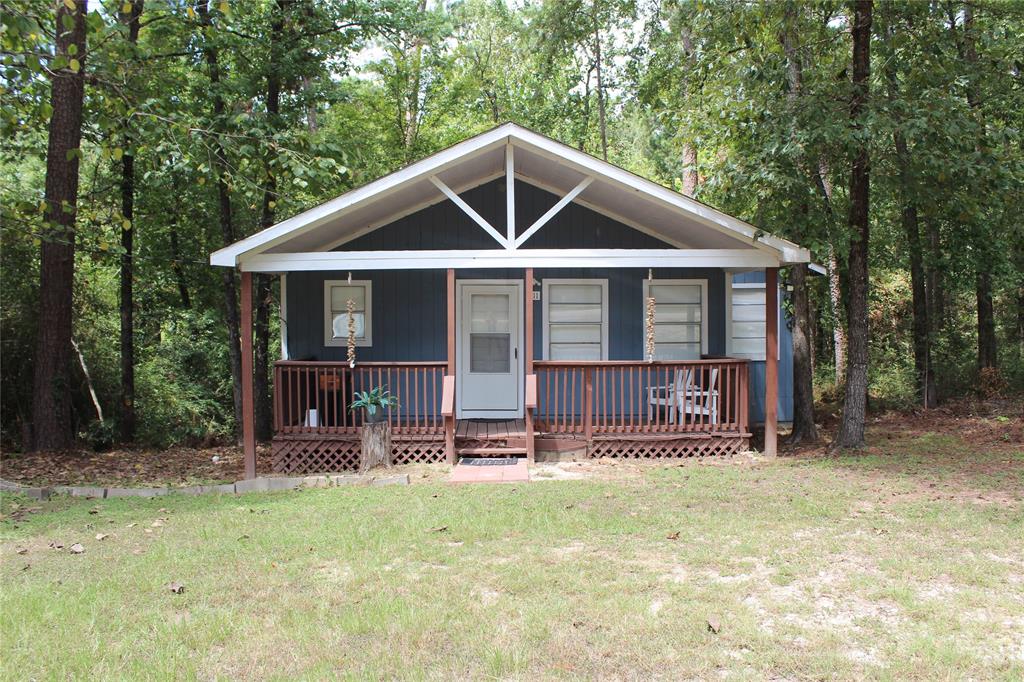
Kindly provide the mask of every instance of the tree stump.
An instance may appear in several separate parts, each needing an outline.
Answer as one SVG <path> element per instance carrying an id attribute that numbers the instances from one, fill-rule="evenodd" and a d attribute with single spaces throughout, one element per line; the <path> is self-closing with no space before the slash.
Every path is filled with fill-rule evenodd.
<path id="1" fill-rule="evenodd" d="M 389 421 L 385 421 L 364 423 L 361 428 L 361 446 L 360 471 L 366 471 L 380 465 L 390 467 L 392 463 L 391 430 Z"/>

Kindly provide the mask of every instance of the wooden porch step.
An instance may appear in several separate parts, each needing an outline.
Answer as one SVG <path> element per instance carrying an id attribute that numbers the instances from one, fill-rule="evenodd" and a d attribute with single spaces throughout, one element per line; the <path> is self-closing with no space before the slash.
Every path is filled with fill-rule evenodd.
<path id="1" fill-rule="evenodd" d="M 495 455 L 526 454 L 528 450 L 524 447 L 496 447 L 490 448 L 468 447 L 456 448 L 457 455 L 476 455 L 480 456 Z"/>

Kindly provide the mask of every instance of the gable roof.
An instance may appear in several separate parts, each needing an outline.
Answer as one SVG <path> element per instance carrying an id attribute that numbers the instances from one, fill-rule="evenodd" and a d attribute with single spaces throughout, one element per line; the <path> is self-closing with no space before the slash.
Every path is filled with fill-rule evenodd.
<path id="1" fill-rule="evenodd" d="M 792 242 L 767 234 L 750 224 L 591 155 L 513 123 L 506 123 L 459 143 L 254 234 L 210 255 L 212 265 L 233 267 L 256 254 L 315 252 L 341 248 L 343 244 L 412 212 L 447 199 L 431 179 L 437 177 L 457 194 L 504 175 L 506 146 L 513 150 L 516 178 L 563 196 L 588 177 L 593 179 L 573 201 L 683 249 L 754 249 L 772 254 L 782 265 L 809 261 L 809 252 Z M 522 251 L 530 251 L 528 241 Z"/>

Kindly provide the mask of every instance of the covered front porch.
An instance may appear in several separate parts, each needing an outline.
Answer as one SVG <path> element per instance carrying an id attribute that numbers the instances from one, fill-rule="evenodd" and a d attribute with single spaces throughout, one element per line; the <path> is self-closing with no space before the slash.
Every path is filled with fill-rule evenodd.
<path id="1" fill-rule="evenodd" d="M 537 359 L 537 340 L 546 337 L 537 330 L 533 286 L 516 289 L 521 305 L 506 306 L 518 312 L 499 326 L 509 338 L 502 367 L 480 367 L 490 393 L 508 393 L 507 407 L 479 416 L 471 408 L 480 406 L 459 394 L 478 363 L 468 334 L 459 334 L 473 308 L 460 297 L 458 271 L 447 269 L 444 322 L 445 359 L 424 361 L 361 361 L 352 366 L 340 360 L 281 360 L 274 367 L 274 468 L 281 473 L 300 473 L 358 467 L 360 415 L 347 409 L 353 393 L 382 386 L 398 399 L 398 405 L 387 413 L 393 436 L 395 463 L 455 462 L 459 456 L 522 455 L 532 462 L 537 451 L 573 451 L 584 456 L 663 457 L 733 453 L 747 449 L 750 436 L 750 376 L 748 359 L 718 356 L 687 360 L 565 360 Z M 530 268 L 522 270 L 524 282 L 541 281 L 544 276 Z M 502 395 L 487 395 L 487 407 L 501 407 Z M 406 327 L 408 334 L 429 334 L 428 330 Z M 512 385 L 502 384 L 503 369 L 511 378 Z"/>

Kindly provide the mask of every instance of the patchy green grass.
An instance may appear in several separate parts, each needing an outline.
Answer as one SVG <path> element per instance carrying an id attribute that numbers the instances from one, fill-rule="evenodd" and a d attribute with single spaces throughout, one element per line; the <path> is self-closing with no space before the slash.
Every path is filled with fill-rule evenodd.
<path id="1" fill-rule="evenodd" d="M 419 485 L 381 488 L 345 488 L 240 496 L 92 501 L 57 499 L 28 512 L 26 499 L 4 497 L 0 541 L 0 654 L 5 678 L 428 678 L 765 678 L 1020 679 L 1024 672 L 1024 447 L 993 450 L 988 465 L 959 475 L 938 452 L 977 459 L 979 447 L 956 438 L 902 434 L 862 456 L 683 466 L 600 464 L 581 468 L 592 477 L 508 486 Z M 86 547 L 82 555 L 68 551 L 75 541 Z M 171 582 L 184 584 L 184 594 L 171 593 Z M 709 618 L 721 624 L 718 634 L 708 631 Z"/>

